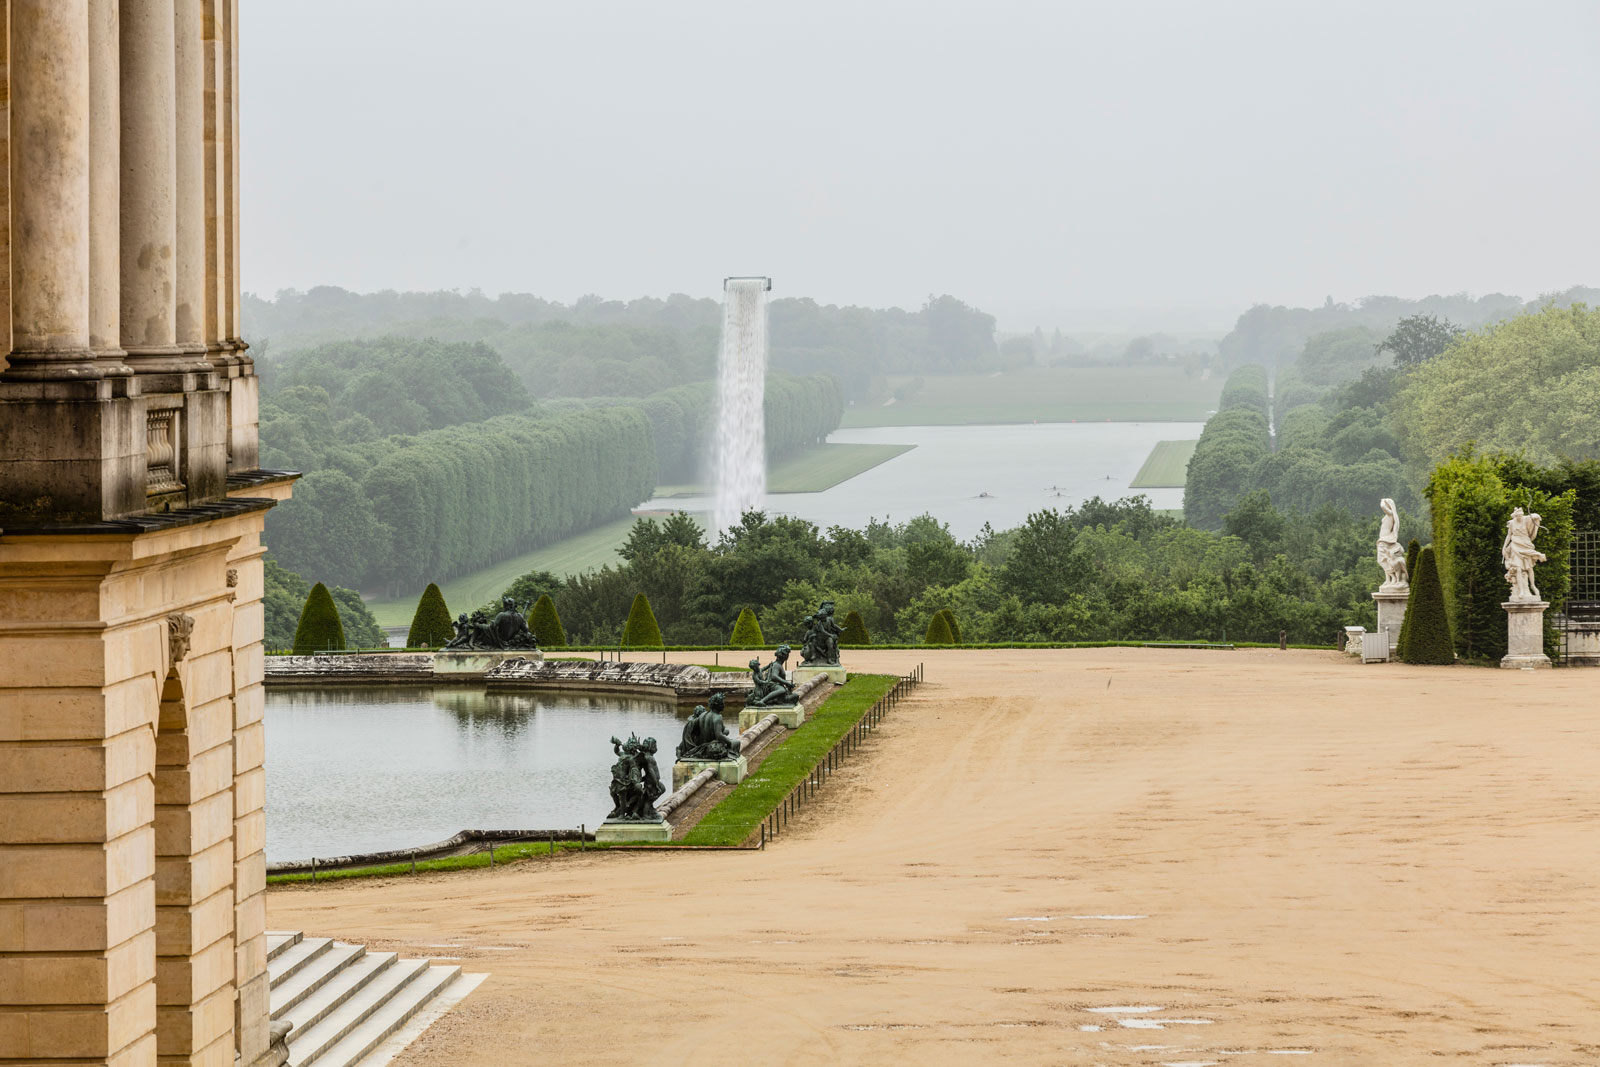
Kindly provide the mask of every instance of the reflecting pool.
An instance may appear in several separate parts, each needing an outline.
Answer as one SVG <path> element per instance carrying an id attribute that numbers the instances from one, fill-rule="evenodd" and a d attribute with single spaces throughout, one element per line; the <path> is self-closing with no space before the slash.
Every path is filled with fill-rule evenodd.
<path id="1" fill-rule="evenodd" d="M 567 694 L 490 693 L 469 687 L 364 687 L 268 689 L 266 700 L 267 793 L 267 859 L 273 862 L 411 847 L 439 841 L 463 829 L 568 829 L 599 824 L 609 809 L 610 736 L 655 736 L 663 782 L 670 788 L 671 767 L 683 720 L 673 702 L 645 698 Z M 729 729 L 737 733 L 736 714 Z"/>

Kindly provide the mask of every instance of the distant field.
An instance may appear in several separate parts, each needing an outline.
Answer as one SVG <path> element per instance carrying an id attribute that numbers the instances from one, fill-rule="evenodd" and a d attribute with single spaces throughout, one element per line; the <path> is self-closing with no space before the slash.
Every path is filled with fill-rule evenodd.
<path id="1" fill-rule="evenodd" d="M 848 407 L 842 425 L 846 428 L 915 425 L 967 425 L 1027 422 L 1116 421 L 1203 421 L 1217 405 L 1222 383 L 1217 375 L 1205 380 L 1168 367 L 1118 367 L 1060 368 L 1048 367 L 992 375 L 928 376 L 922 389 L 905 403 Z M 891 387 L 911 379 L 891 379 Z"/>
<path id="2" fill-rule="evenodd" d="M 824 491 L 913 449 L 915 445 L 839 443 L 829 443 L 812 447 L 779 463 L 768 475 L 768 491 L 772 493 L 804 493 Z M 710 492 L 709 487 L 696 485 L 675 485 L 657 488 L 657 497 L 679 497 L 704 495 Z"/>
<path id="3" fill-rule="evenodd" d="M 630 516 L 441 584 L 441 591 L 452 614 L 470 610 L 495 598 L 519 576 L 533 570 L 548 570 L 558 575 L 576 574 L 618 562 L 617 549 L 624 543 L 636 519 Z M 382 626 L 401 626 L 410 624 L 421 588 L 409 596 L 391 600 L 369 600 L 368 605 Z"/>
<path id="4" fill-rule="evenodd" d="M 1156 443 L 1148 457 L 1130 484 L 1130 488 L 1183 488 L 1186 483 L 1187 466 L 1197 444 L 1196 440 L 1171 441 L 1165 440 Z"/>

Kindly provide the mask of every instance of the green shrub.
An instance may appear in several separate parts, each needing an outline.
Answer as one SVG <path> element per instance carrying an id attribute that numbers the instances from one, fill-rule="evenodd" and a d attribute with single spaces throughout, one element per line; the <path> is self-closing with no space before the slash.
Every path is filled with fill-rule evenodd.
<path id="1" fill-rule="evenodd" d="M 730 645 L 737 647 L 756 647 L 765 645 L 764 637 L 755 613 L 747 607 L 740 611 L 730 638 Z"/>
<path id="2" fill-rule="evenodd" d="M 854 646 L 867 646 L 871 644 L 871 639 L 859 611 L 851 610 L 845 616 L 842 633 L 839 640 L 841 645 Z"/>
<path id="3" fill-rule="evenodd" d="M 437 583 L 429 583 L 420 598 L 409 629 L 406 644 L 412 648 L 437 648 L 449 642 L 454 636 L 451 615 Z"/>
<path id="4" fill-rule="evenodd" d="M 947 608 L 941 609 L 940 614 L 944 616 L 947 625 L 951 636 L 951 643 L 957 645 L 964 643 L 959 625 L 952 612 Z"/>
<path id="5" fill-rule="evenodd" d="M 1454 645 L 1441 582 L 1433 548 L 1429 546 L 1420 550 L 1418 572 L 1412 583 L 1407 614 L 1408 631 L 1403 656 L 1405 662 L 1414 664 L 1449 665 L 1455 661 Z"/>
<path id="6" fill-rule="evenodd" d="M 1408 544 L 1406 556 L 1406 571 L 1408 578 L 1410 592 L 1415 594 L 1417 569 L 1421 547 L 1418 540 L 1413 537 Z M 1408 595 L 1407 608 L 1397 640 L 1395 654 L 1403 660 L 1407 645 L 1409 624 L 1412 616 L 1410 595 Z"/>
<path id="7" fill-rule="evenodd" d="M 638 593 L 634 599 L 624 629 L 621 645 L 625 648 L 662 648 L 664 644 L 660 630 L 647 598 L 643 593 Z"/>
<path id="8" fill-rule="evenodd" d="M 319 581 L 309 592 L 296 630 L 293 649 L 295 653 L 303 655 L 323 650 L 341 650 L 347 647 L 337 608 L 327 587 Z"/>
<path id="9" fill-rule="evenodd" d="M 559 614 L 549 594 L 541 594 L 528 616 L 528 624 L 539 645 L 544 648 L 557 648 L 566 646 L 568 642 Z"/>
<path id="10" fill-rule="evenodd" d="M 924 644 L 947 646 L 955 642 L 944 610 L 935 613 L 931 619 L 925 632 L 924 639 Z"/>
<path id="11" fill-rule="evenodd" d="M 1415 575 L 1421 548 L 1419 541 L 1415 537 L 1408 543 L 1406 558 L 1408 581 Z"/>

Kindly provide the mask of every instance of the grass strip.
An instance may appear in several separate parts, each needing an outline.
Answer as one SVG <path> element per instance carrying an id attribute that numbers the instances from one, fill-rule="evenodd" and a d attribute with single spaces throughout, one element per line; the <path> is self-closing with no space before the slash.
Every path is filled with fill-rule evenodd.
<path id="1" fill-rule="evenodd" d="M 868 709 L 894 686 L 899 679 L 890 675 L 854 675 L 836 692 L 832 694 L 798 730 L 792 731 L 762 763 L 756 773 L 737 786 L 701 819 L 681 842 L 686 845 L 740 845 L 861 718 Z"/>
<path id="2" fill-rule="evenodd" d="M 1186 484 L 1188 465 L 1197 444 L 1198 440 L 1165 440 L 1157 442 L 1130 484 L 1130 488 L 1183 488 Z"/>
<path id="3" fill-rule="evenodd" d="M 343 869 L 317 870 L 315 877 L 317 883 L 358 878 L 399 876 L 411 873 L 413 868 L 410 861 L 378 866 Z M 489 851 L 430 860 L 420 860 L 414 865 L 417 873 L 485 868 L 490 865 Z M 529 859 L 548 858 L 552 852 L 549 841 L 534 841 L 495 846 L 493 850 L 495 866 Z M 282 884 L 312 883 L 311 873 L 267 875 L 268 885 Z M 580 841 L 557 841 L 554 848 L 557 853 L 580 850 Z M 592 842 L 582 843 L 583 850 L 606 849 L 608 844 Z"/>

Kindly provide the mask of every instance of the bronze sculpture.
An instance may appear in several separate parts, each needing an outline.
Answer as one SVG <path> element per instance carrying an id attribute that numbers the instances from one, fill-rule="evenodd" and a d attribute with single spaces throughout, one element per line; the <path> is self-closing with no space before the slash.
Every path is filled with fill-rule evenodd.
<path id="1" fill-rule="evenodd" d="M 654 757 L 657 749 L 656 739 L 652 738 L 639 739 L 635 733 L 626 743 L 613 736 L 611 740 L 617 759 L 613 766 L 610 793 L 615 805 L 606 820 L 614 822 L 662 822 L 662 818 L 652 805 L 665 792 Z"/>
<path id="2" fill-rule="evenodd" d="M 726 761 L 738 759 L 740 749 L 739 739 L 728 733 L 722 715 L 725 699 L 721 690 L 712 693 L 707 704 L 698 706 L 685 724 L 682 739 L 676 751 L 676 758 L 681 761 Z"/>
<path id="3" fill-rule="evenodd" d="M 799 702 L 794 684 L 787 676 L 785 665 L 791 650 L 788 645 L 780 645 L 776 651 L 774 661 L 764 669 L 756 658 L 749 661 L 752 676 L 753 688 L 746 700 L 746 707 L 760 707 L 793 706 Z"/>
<path id="4" fill-rule="evenodd" d="M 824 600 L 815 614 L 807 616 L 803 622 L 805 629 L 802 644 L 802 666 L 840 666 L 839 653 L 839 639 L 843 631 L 834 618 L 835 606 L 832 600 Z"/>
<path id="5" fill-rule="evenodd" d="M 502 596 L 501 609 L 491 621 L 482 610 L 473 612 L 470 618 L 464 613 L 452 624 L 456 635 L 444 646 L 444 650 L 499 651 L 537 651 L 539 647 L 536 638 L 527 625 L 524 608 L 518 606 L 511 596 Z"/>

